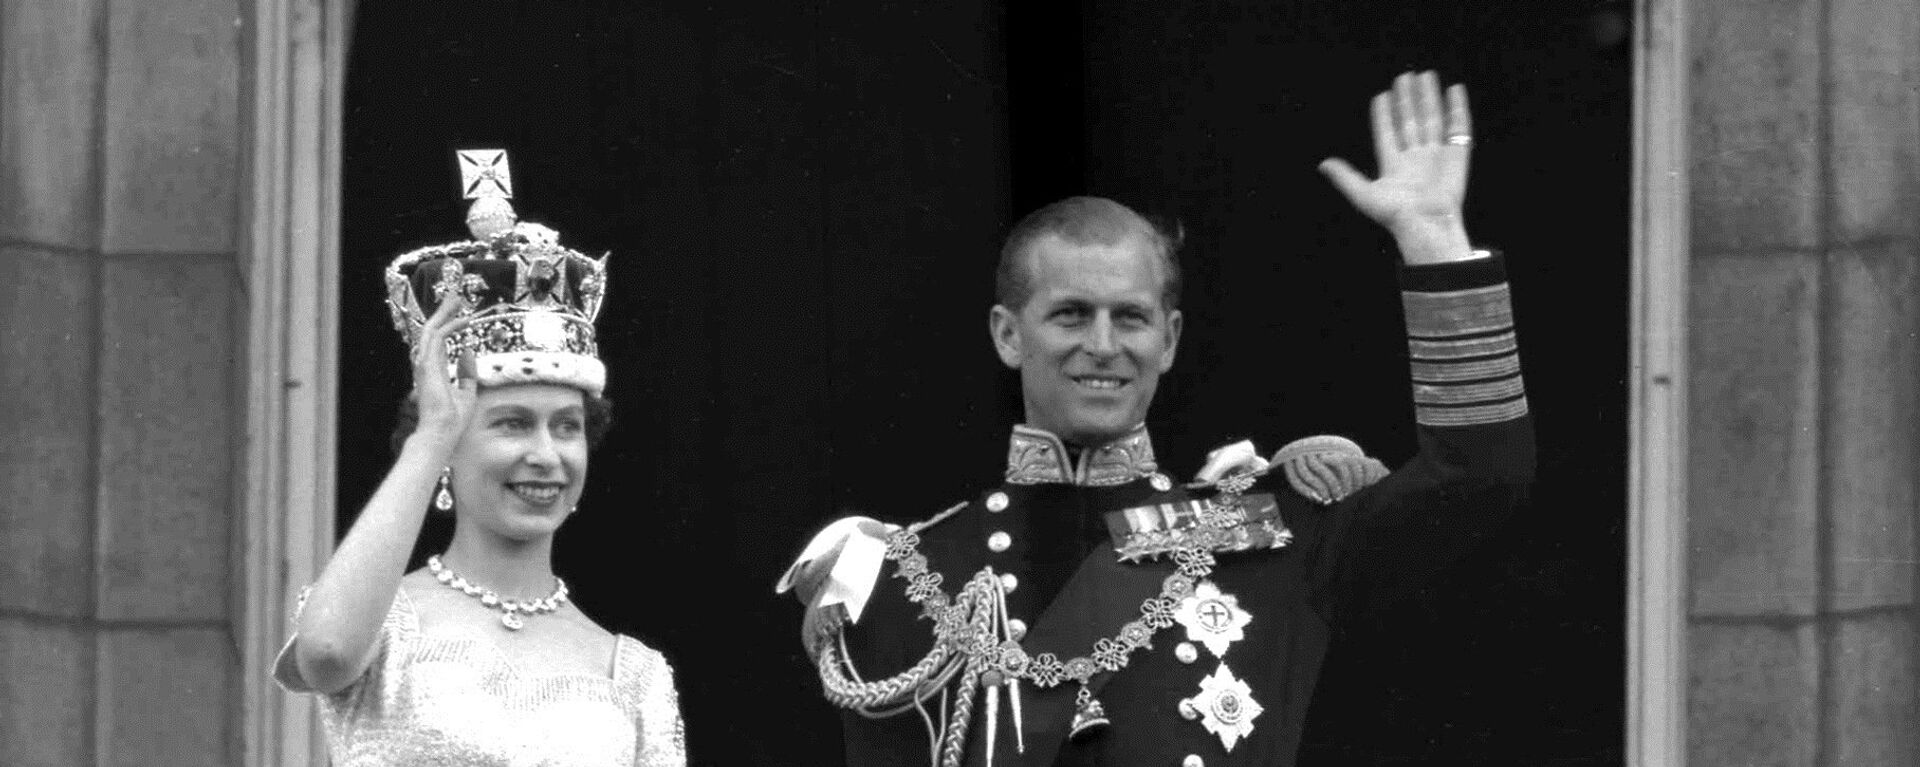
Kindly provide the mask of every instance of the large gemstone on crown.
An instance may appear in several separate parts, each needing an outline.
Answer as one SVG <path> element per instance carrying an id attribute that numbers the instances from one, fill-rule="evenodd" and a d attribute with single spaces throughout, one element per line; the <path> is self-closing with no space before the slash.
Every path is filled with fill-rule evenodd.
<path id="1" fill-rule="evenodd" d="M 524 268 L 527 272 L 526 284 L 533 296 L 544 299 L 550 297 L 559 278 L 559 265 L 557 259 L 550 255 L 543 255 L 533 258 Z"/>
<path id="2" fill-rule="evenodd" d="M 549 313 L 531 313 L 523 319 L 522 336 L 525 343 L 534 350 L 547 351 L 564 351 L 566 347 L 567 331 L 565 320 L 558 315 Z"/>

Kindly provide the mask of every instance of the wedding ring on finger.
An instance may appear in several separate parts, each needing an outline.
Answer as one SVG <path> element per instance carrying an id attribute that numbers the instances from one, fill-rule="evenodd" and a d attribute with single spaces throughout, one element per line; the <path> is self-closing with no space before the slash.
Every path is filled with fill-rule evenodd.
<path id="1" fill-rule="evenodd" d="M 1466 134 L 1453 134 L 1446 137 L 1446 143 L 1457 146 L 1470 146 L 1473 142 L 1473 136 Z"/>

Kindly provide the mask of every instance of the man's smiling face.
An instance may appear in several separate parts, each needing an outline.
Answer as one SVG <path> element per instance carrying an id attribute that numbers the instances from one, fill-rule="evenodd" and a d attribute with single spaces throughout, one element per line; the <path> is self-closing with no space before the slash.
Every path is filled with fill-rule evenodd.
<path id="1" fill-rule="evenodd" d="M 1159 378 L 1173 363 L 1181 325 L 1181 313 L 1164 308 L 1162 263 L 1150 238 L 1136 231 L 1109 245 L 1096 242 L 1077 244 L 1052 233 L 1034 240 L 1026 250 L 1031 292 L 1022 307 L 994 306 L 990 329 L 1003 362 L 1020 371 L 1027 425 L 1050 431 L 1065 441 L 1088 446 L 1099 446 L 1127 433 L 1145 420 Z"/>

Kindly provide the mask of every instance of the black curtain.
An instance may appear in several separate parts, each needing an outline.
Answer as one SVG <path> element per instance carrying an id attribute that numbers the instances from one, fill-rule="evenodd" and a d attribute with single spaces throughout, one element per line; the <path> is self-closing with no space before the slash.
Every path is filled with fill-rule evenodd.
<path id="1" fill-rule="evenodd" d="M 1191 474 L 1208 448 L 1247 436 L 1269 449 L 1306 432 L 1346 433 L 1391 462 L 1411 453 L 1411 419 L 1390 243 L 1341 201 L 1313 169 L 1329 153 L 1370 166 L 1365 100 L 1406 67 L 1435 68 L 1472 88 L 1479 135 L 1468 219 L 1475 238 L 1508 251 L 1543 459 L 1535 501 L 1502 535 L 1426 590 L 1345 626 L 1310 716 L 1306 764 L 1617 764 L 1622 734 L 1628 90 L 1624 3 L 1574 0 L 1145 3 L 795 3 L 745 7 L 683 2 L 454 3 L 389 0 L 357 8 L 347 85 L 339 503 L 343 531 L 389 465 L 392 410 L 407 388 L 405 352 L 385 319 L 379 270 L 401 250 L 464 237 L 454 148 L 505 147 L 512 157 L 517 209 L 585 252 L 613 251 L 609 298 L 599 325 L 618 425 L 594 456 L 586 498 L 558 542 L 558 565 L 587 613 L 666 652 L 675 664 L 696 764 L 838 764 L 839 729 L 796 642 L 799 607 L 770 584 L 817 525 L 850 509 L 891 518 L 922 518 L 996 479 L 1007 426 L 1019 418 L 1017 383 L 994 359 L 985 331 L 997 242 L 1016 215 L 1067 194 L 1097 193 L 1184 223 L 1187 328 L 1180 359 L 1151 415 L 1159 451 L 1175 474 Z M 449 530 L 433 521 L 418 551 L 441 548 Z"/>

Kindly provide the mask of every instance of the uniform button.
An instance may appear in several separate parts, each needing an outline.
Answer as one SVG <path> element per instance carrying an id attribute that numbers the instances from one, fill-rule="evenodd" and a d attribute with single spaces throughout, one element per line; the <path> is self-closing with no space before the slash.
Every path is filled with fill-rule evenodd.
<path id="1" fill-rule="evenodd" d="M 1175 646 L 1175 654 L 1177 659 L 1184 664 L 1191 664 L 1198 658 L 1196 646 L 1191 643 L 1182 641 Z"/>
<path id="2" fill-rule="evenodd" d="M 1189 754 L 1182 760 L 1182 767 L 1204 767 L 1204 761 L 1199 755 L 1193 754 Z"/>
<path id="3" fill-rule="evenodd" d="M 1154 472 L 1150 478 L 1150 485 L 1157 491 L 1164 492 L 1169 490 L 1172 485 L 1171 479 L 1162 473 Z"/>
<path id="4" fill-rule="evenodd" d="M 1008 621 L 1008 631 L 1011 638 L 1016 641 L 1023 639 L 1027 631 L 1027 626 L 1023 620 L 1015 618 Z"/>
<path id="5" fill-rule="evenodd" d="M 1008 508 L 1009 503 L 1009 499 L 1005 492 L 996 491 L 989 495 L 984 504 L 989 512 L 1000 512 Z"/>
<path id="6" fill-rule="evenodd" d="M 1003 590 L 1010 593 L 1014 591 L 1018 588 L 1019 580 L 1015 574 L 1011 573 L 1002 573 L 999 577 Z"/>
<path id="7" fill-rule="evenodd" d="M 1179 700 L 1178 707 L 1180 715 L 1187 720 L 1194 720 L 1200 718 L 1200 713 L 1196 705 L 1191 698 Z"/>
<path id="8" fill-rule="evenodd" d="M 990 550 L 997 553 L 1006 551 L 1010 547 L 1012 542 L 1010 534 L 1004 531 L 995 531 L 988 536 L 987 545 Z"/>

